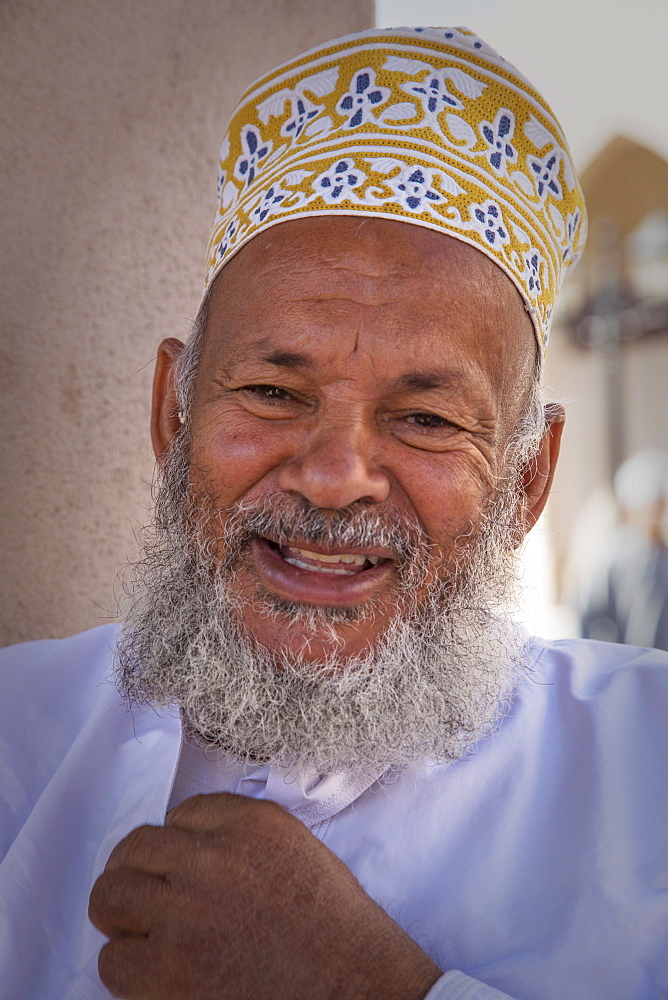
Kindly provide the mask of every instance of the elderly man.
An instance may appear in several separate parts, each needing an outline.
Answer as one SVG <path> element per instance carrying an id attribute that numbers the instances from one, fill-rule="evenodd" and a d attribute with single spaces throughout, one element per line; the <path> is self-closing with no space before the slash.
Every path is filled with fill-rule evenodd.
<path id="1" fill-rule="evenodd" d="M 401 29 L 352 35 L 305 54 L 251 86 L 237 108 L 221 151 L 219 204 L 211 240 L 206 294 L 188 345 L 169 339 L 158 349 L 151 434 L 161 474 L 153 529 L 135 573 L 122 626 L 10 649 L 3 660 L 2 994 L 7 1000 L 122 997 L 146 1000 L 377 998 L 404 1000 L 568 1000 L 660 998 L 668 990 L 666 732 L 668 674 L 663 654 L 579 641 L 551 644 L 529 639 L 504 618 L 516 549 L 546 504 L 563 426 L 562 407 L 540 405 L 538 379 L 556 290 L 584 237 L 583 207 L 564 138 L 546 103 L 517 71 L 467 29 Z"/>

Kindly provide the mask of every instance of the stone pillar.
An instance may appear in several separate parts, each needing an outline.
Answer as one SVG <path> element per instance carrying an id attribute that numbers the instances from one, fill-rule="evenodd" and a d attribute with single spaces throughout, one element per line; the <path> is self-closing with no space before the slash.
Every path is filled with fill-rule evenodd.
<path id="1" fill-rule="evenodd" d="M 3 643 L 71 633 L 114 618 L 116 573 L 135 545 L 133 533 L 145 522 L 153 467 L 148 431 L 150 385 L 155 348 L 163 336 L 185 337 L 201 296 L 206 244 L 213 210 L 218 148 L 227 117 L 243 87 L 269 68 L 328 38 L 369 27 L 373 21 L 372 0 L 252 0 L 67 0 L 6 0 L 0 11 L 0 118 L 4 127 L 0 262 L 3 331 L 0 358 L 2 441 L 2 538 L 4 565 L 0 581 Z"/>

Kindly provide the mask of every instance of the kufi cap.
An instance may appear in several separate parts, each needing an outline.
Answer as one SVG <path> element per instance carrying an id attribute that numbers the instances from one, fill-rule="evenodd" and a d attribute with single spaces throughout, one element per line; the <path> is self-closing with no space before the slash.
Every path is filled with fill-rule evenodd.
<path id="1" fill-rule="evenodd" d="M 237 105 L 221 147 L 217 207 L 208 253 L 207 287 L 229 258 L 259 232 L 289 219 L 335 214 L 372 215 L 431 228 L 477 247 L 504 270 L 522 294 L 542 351 L 546 346 L 554 302 L 565 271 L 578 258 L 586 233 L 585 207 L 564 135 L 548 104 L 518 71 L 467 28 L 385 28 L 349 35 L 304 53 L 253 83 Z"/>

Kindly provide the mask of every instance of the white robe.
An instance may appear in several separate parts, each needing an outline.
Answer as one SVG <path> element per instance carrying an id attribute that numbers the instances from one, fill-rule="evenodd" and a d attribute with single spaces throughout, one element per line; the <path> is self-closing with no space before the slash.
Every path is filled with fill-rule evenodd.
<path id="1" fill-rule="evenodd" d="M 533 644 L 531 667 L 497 735 L 480 741 L 470 756 L 452 765 L 405 769 L 389 786 L 370 785 L 354 773 L 323 778 L 308 774 L 289 785 L 276 768 L 259 768 L 247 775 L 220 755 L 195 778 L 223 790 L 276 799 L 297 815 L 346 864 L 373 898 L 447 971 L 430 992 L 428 1000 L 659 1000 L 668 994 L 668 655 L 621 646 L 579 640 Z M 193 768 L 184 766 L 174 787 L 182 740 L 178 713 L 161 717 L 151 710 L 127 710 L 109 679 L 115 628 L 107 625 L 65 640 L 43 641 L 9 648 L 0 653 L 0 979 L 2 1000 L 102 1000 L 108 996 L 97 975 L 97 955 L 104 939 L 87 920 L 88 894 L 114 846 L 136 825 L 162 823 L 172 794 L 187 794 Z"/>

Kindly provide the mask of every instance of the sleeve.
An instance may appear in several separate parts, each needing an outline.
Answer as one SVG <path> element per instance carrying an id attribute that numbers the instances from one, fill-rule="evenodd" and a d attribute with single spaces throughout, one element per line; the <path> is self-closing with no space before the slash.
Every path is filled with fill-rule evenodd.
<path id="1" fill-rule="evenodd" d="M 520 1000 L 498 990 L 455 970 L 450 970 L 440 977 L 423 1000 Z"/>

